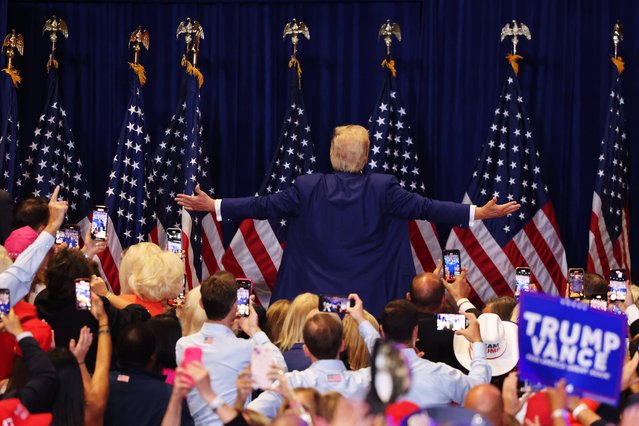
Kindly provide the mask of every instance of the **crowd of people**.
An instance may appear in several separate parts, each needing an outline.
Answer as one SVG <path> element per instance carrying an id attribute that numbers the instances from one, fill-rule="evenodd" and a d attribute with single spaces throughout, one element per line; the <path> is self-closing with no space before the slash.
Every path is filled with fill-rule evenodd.
<path id="1" fill-rule="evenodd" d="M 50 201 L 32 198 L 15 207 L 16 227 L 0 252 L 0 288 L 9 289 L 11 311 L 2 315 L 0 327 L 0 420 L 12 419 L 17 424 L 94 425 L 346 425 L 399 424 L 412 413 L 420 412 L 411 424 L 432 424 L 441 418 L 478 424 L 507 425 L 639 425 L 639 379 L 637 375 L 639 335 L 639 310 L 634 302 L 637 289 L 629 284 L 626 301 L 617 305 L 626 313 L 632 338 L 621 384 L 623 395 L 619 406 L 609 406 L 568 394 L 565 381 L 544 389 L 523 386 L 518 378 L 517 325 L 519 307 L 515 298 L 499 297 L 478 310 L 467 298 L 470 289 L 464 270 L 452 284 L 442 279 L 442 268 L 415 276 L 405 298 L 388 302 L 377 319 L 365 310 L 364 301 L 356 294 L 350 294 L 341 314 L 322 312 L 319 295 L 304 292 L 291 301 L 280 300 L 265 308 L 250 303 L 248 316 L 238 316 L 236 276 L 224 271 L 217 272 L 188 293 L 178 306 L 167 302 L 178 297 L 183 287 L 184 265 L 179 256 L 150 243 L 140 243 L 126 250 L 120 268 L 121 294 L 114 294 L 102 278 L 92 256 L 104 249 L 104 243 L 88 238 L 82 249 L 53 244 L 56 232 L 63 222 L 67 206 L 54 192 Z M 464 314 L 467 324 L 459 330 L 436 330 L 438 313 Z M 608 291 L 604 278 L 586 273 L 583 291 L 586 297 Z M 90 307 L 78 309 L 74 283 L 81 278 L 90 280 Z M 395 359 L 376 356 L 378 341 L 390 342 L 400 356 Z M 427 409 L 445 406 L 449 411 L 435 413 Z"/>

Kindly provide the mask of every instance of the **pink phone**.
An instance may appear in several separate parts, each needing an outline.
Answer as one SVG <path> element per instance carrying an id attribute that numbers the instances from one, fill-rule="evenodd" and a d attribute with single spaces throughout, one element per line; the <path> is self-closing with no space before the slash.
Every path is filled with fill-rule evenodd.
<path id="1" fill-rule="evenodd" d="M 202 349 L 198 347 L 187 347 L 185 350 L 184 355 L 181 366 L 185 368 L 189 364 L 194 361 L 202 362 Z"/>

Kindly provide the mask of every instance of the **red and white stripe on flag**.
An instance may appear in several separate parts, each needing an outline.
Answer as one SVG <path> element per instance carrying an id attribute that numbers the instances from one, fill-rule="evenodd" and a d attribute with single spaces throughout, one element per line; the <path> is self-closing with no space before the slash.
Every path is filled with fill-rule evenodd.
<path id="1" fill-rule="evenodd" d="M 606 228 L 605 216 L 602 211 L 602 204 L 601 199 L 595 190 L 593 197 L 589 236 L 589 247 L 587 271 L 595 272 L 606 278 L 608 277 L 611 269 L 625 268 L 627 272 L 627 276 L 630 276 L 630 268 L 629 227 L 628 220 L 629 214 L 627 205 L 622 210 L 621 232 L 616 240 L 612 241 Z"/>
<path id="2" fill-rule="evenodd" d="M 510 240 L 502 248 L 481 221 L 476 221 L 472 227 L 466 228 L 455 227 L 451 232 L 446 247 L 450 249 L 459 249 L 462 257 L 462 263 L 468 270 L 468 279 L 472 288 L 471 300 L 478 305 L 499 296 L 512 296 L 515 282 L 515 268 L 527 266 L 531 269 L 531 281 L 540 285 L 542 291 L 551 294 L 565 294 L 567 264 L 564 249 L 562 244 L 552 203 L 548 201 L 545 206 L 537 211 L 532 219 Z M 465 194 L 464 203 L 470 203 L 469 197 Z"/>
<path id="3" fill-rule="evenodd" d="M 437 260 L 442 259 L 441 248 L 437 236 L 436 230 L 433 224 L 427 221 L 419 220 L 409 221 L 409 234 L 411 245 L 411 249 L 416 271 L 419 274 L 425 272 L 429 272 L 435 269 Z"/>
<path id="4" fill-rule="evenodd" d="M 246 219 L 241 224 L 222 259 L 223 268 L 238 277 L 245 277 L 253 280 L 253 290 L 259 302 L 263 306 L 268 307 L 272 289 L 275 283 L 283 252 L 283 248 L 273 231 L 270 224 L 267 220 L 260 220 Z"/>

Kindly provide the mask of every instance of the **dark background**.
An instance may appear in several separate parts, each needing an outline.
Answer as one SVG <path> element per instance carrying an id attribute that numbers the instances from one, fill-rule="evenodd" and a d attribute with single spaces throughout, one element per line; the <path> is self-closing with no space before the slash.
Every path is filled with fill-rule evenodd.
<path id="1" fill-rule="evenodd" d="M 440 199 L 460 201 L 469 183 L 472 166 L 488 134 L 507 67 L 505 57 L 512 45 L 499 40 L 501 28 L 513 19 L 526 23 L 532 34 L 532 41 L 522 40 L 517 51 L 524 56 L 519 75 L 547 183 L 556 211 L 570 267 L 586 266 L 592 195 L 599 143 L 603 135 L 610 88 L 611 29 L 618 18 L 626 25 L 621 51 L 627 67 L 622 76 L 627 133 L 632 147 L 631 158 L 637 161 L 639 136 L 637 92 L 639 87 L 639 43 L 635 23 L 639 22 L 639 5 L 636 1 L 518 0 L 344 1 L 227 1 L 49 2 L 0 0 L 0 25 L 26 36 L 25 56 L 16 60 L 24 80 L 19 90 L 22 145 L 29 145 L 45 99 L 45 65 L 50 44 L 40 33 L 45 20 L 54 14 L 67 21 L 70 37 L 60 43 L 58 53 L 65 104 L 95 202 L 102 203 L 128 96 L 128 37 L 139 24 L 151 32 L 151 49 L 140 56 L 149 80 L 144 89 L 147 125 L 154 145 L 159 143 L 176 105 L 181 72 L 179 63 L 184 44 L 175 38 L 177 24 L 188 17 L 199 20 L 205 30 L 199 61 L 205 80 L 202 92 L 204 136 L 213 164 L 218 197 L 253 195 L 258 188 L 274 152 L 284 111 L 290 42 L 281 41 L 284 24 L 295 17 L 308 23 L 312 40 L 302 40 L 299 57 L 303 68 L 303 91 L 321 171 L 329 171 L 328 148 L 333 127 L 348 123 L 366 124 L 380 90 L 384 75 L 379 65 L 384 56 L 383 42 L 376 35 L 386 18 L 401 24 L 403 40 L 392 47 L 398 70 L 398 80 L 421 158 L 429 195 Z M 631 197 L 631 233 L 634 270 L 639 266 L 637 199 Z M 631 189 L 639 187 L 639 174 L 632 169 Z M 441 227 L 440 242 L 445 243 L 449 230 Z M 233 237 L 233 227 L 224 229 L 227 242 Z"/>

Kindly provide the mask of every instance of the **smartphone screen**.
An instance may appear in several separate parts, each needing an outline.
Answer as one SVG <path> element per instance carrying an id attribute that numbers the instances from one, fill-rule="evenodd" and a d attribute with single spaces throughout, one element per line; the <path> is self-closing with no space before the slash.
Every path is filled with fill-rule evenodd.
<path id="1" fill-rule="evenodd" d="M 253 381 L 253 387 L 256 389 L 269 389 L 273 381 L 274 380 L 269 379 L 270 370 L 274 362 L 273 357 L 273 353 L 266 347 L 258 345 L 254 345 L 252 351 L 250 364 L 251 368 L 251 378 Z"/>
<path id="2" fill-rule="evenodd" d="M 182 254 L 183 247 L 182 242 L 182 232 L 180 228 L 169 228 L 166 230 L 167 236 L 167 250 L 168 250 L 180 255 Z"/>
<path id="3" fill-rule="evenodd" d="M 10 300 L 10 290 L 5 288 L 1 288 L 3 289 L 0 289 L 0 312 L 6 315 L 9 313 L 11 307 Z"/>
<path id="4" fill-rule="evenodd" d="M 89 310 L 91 307 L 91 296 L 90 283 L 88 278 L 78 278 L 75 282 L 76 308 L 80 310 Z"/>
<path id="5" fill-rule="evenodd" d="M 625 301 L 626 297 L 626 269 L 614 269 L 610 271 L 609 282 L 610 302 L 618 302 Z"/>
<path id="6" fill-rule="evenodd" d="M 63 229 L 60 229 L 56 231 L 55 244 L 61 244 L 65 242 L 65 233 Z"/>
<path id="7" fill-rule="evenodd" d="M 608 303 L 604 295 L 596 295 L 594 298 L 590 299 L 590 307 L 600 310 L 607 310 L 608 306 Z"/>
<path id="8" fill-rule="evenodd" d="M 108 213 L 106 206 L 97 206 L 93 212 L 91 226 L 91 237 L 96 240 L 106 240 L 107 235 Z"/>
<path id="9" fill-rule="evenodd" d="M 438 313 L 436 319 L 436 330 L 441 331 L 447 330 L 454 331 L 465 329 L 468 325 L 468 320 L 464 315 L 460 314 L 446 314 Z"/>
<path id="10" fill-rule="evenodd" d="M 515 296 L 517 297 L 523 292 L 530 291 L 530 269 L 526 267 L 517 267 L 516 270 L 516 281 Z"/>
<path id="11" fill-rule="evenodd" d="M 319 295 L 319 304 L 318 308 L 320 312 L 341 313 L 346 312 L 347 308 L 354 306 L 355 301 L 350 299 L 346 296 L 340 295 Z"/>
<path id="12" fill-rule="evenodd" d="M 250 313 L 250 296 L 252 288 L 252 281 L 247 278 L 236 278 L 237 290 L 237 312 L 238 316 L 244 317 L 248 317 Z"/>
<path id="13" fill-rule="evenodd" d="M 460 250 L 444 250 L 442 254 L 443 254 L 444 272 L 444 279 L 448 282 L 454 282 L 457 277 L 461 274 L 461 269 Z"/>
<path id="14" fill-rule="evenodd" d="M 581 268 L 570 268 L 569 271 L 569 298 L 579 299 L 583 298 L 583 284 L 584 270 Z"/>
<path id="15" fill-rule="evenodd" d="M 67 245 L 67 247 L 72 248 L 77 248 L 79 245 L 79 240 L 80 236 L 79 229 L 75 226 L 71 225 L 64 229 L 64 240 Z"/>

